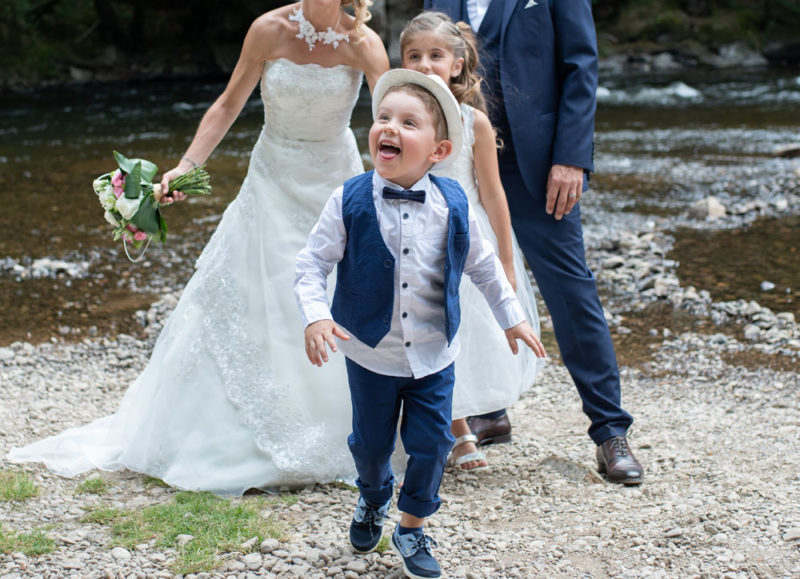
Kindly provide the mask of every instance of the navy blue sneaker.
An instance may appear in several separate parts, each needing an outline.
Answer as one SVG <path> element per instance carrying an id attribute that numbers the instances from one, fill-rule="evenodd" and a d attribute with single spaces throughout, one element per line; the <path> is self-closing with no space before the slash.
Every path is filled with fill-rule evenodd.
<path id="1" fill-rule="evenodd" d="M 402 558 L 404 574 L 411 579 L 433 579 L 441 577 L 441 568 L 432 553 L 431 548 L 439 545 L 430 536 L 419 533 L 411 533 L 400 535 L 396 528 L 391 538 L 391 549 Z"/>
<path id="2" fill-rule="evenodd" d="M 363 497 L 360 497 L 350 527 L 349 533 L 351 546 L 358 553 L 368 553 L 374 551 L 380 541 L 382 534 L 384 520 L 388 518 L 388 512 L 391 500 L 379 507 L 370 506 Z"/>

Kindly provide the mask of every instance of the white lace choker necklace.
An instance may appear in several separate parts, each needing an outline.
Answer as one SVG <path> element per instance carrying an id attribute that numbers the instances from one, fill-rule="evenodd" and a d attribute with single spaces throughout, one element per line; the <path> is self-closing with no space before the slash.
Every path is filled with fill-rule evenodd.
<path id="1" fill-rule="evenodd" d="M 346 33 L 338 33 L 334 31 L 332 27 L 328 27 L 326 31 L 318 33 L 313 24 L 306 19 L 301 7 L 297 7 L 288 17 L 290 21 L 298 22 L 299 28 L 299 32 L 296 37 L 305 41 L 309 47 L 309 51 L 312 51 L 316 45 L 317 41 L 327 45 L 332 45 L 335 50 L 338 46 L 340 41 L 349 42 L 349 35 Z"/>

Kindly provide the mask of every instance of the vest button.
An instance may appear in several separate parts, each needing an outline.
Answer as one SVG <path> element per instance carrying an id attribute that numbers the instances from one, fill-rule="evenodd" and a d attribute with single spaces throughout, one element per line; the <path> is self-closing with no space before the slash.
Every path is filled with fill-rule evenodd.
<path id="1" fill-rule="evenodd" d="M 410 252 L 409 248 L 404 248 L 403 250 L 403 254 L 406 255 Z"/>
<path id="2" fill-rule="evenodd" d="M 407 348 L 411 346 L 411 342 L 405 342 L 405 347 Z"/>
<path id="3" fill-rule="evenodd" d="M 404 213 L 403 215 L 403 219 L 407 219 L 409 218 L 409 214 L 408 213 Z"/>
<path id="4" fill-rule="evenodd" d="M 408 283 L 407 282 L 403 282 L 401 286 L 404 290 L 405 289 L 408 287 Z"/>
<path id="5" fill-rule="evenodd" d="M 387 268 L 391 268 L 393 265 L 393 264 L 392 260 L 387 258 L 384 262 L 384 266 Z"/>
<path id="6" fill-rule="evenodd" d="M 407 312 L 403 312 L 402 314 L 402 318 L 406 318 L 408 317 L 408 313 Z"/>

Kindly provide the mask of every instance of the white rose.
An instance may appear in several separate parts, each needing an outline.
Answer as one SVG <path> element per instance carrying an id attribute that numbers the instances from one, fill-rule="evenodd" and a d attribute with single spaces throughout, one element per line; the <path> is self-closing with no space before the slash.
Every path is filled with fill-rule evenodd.
<path id="1" fill-rule="evenodd" d="M 110 211 L 106 211 L 104 214 L 106 221 L 110 224 L 114 226 L 118 226 L 119 224 L 115 217 Z"/>
<path id="2" fill-rule="evenodd" d="M 105 191 L 110 185 L 108 180 L 104 178 L 98 178 L 93 181 L 93 188 L 95 192 L 99 195 Z"/>
<path id="3" fill-rule="evenodd" d="M 135 215 L 139 208 L 142 198 L 141 194 L 137 199 L 128 199 L 124 195 L 116 200 L 115 208 L 121 215 L 124 219 L 129 220 Z"/>
<path id="4" fill-rule="evenodd" d="M 99 200 L 102 206 L 106 211 L 111 210 L 115 208 L 115 204 L 117 200 L 112 187 L 108 186 L 105 191 L 99 192 L 98 193 Z"/>

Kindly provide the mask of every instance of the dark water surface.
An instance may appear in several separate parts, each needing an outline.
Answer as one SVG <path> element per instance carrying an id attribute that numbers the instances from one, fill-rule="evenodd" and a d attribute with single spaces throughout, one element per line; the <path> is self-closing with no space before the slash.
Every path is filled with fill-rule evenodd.
<path id="1" fill-rule="evenodd" d="M 170 232 L 167 246 L 151 246 L 144 262 L 132 265 L 113 241 L 91 185 L 93 178 L 114 168 L 112 149 L 154 161 L 164 171 L 178 161 L 205 110 L 224 87 L 220 84 L 149 83 L 112 87 L 62 88 L 0 98 L 0 346 L 19 340 L 38 342 L 60 335 L 78 339 L 87 335 L 139 331 L 134 312 L 146 308 L 160 292 L 181 287 L 191 274 L 195 260 L 245 175 L 248 158 L 264 119 L 257 93 L 208 163 L 214 189 L 213 197 L 196 199 L 165 210 Z M 724 204 L 748 199 L 775 175 L 796 169 L 797 162 L 775 157 L 775 148 L 800 139 L 800 74 L 786 71 L 711 78 L 667 78 L 609 79 L 601 82 L 597 124 L 597 169 L 591 197 L 582 204 L 587 227 L 638 225 L 653 217 L 679 215 L 693 201 L 714 193 Z M 798 219 L 792 218 L 714 233 L 689 229 L 676 231 L 675 258 L 680 261 L 680 283 L 709 290 L 716 299 L 752 298 L 777 311 L 798 311 Z M 42 257 L 87 265 L 87 277 L 71 277 L 65 273 L 38 279 L 19 273 Z M 370 118 L 364 94 L 352 122 L 362 151 L 366 151 L 366 134 Z M 762 280 L 775 283 L 775 290 L 760 291 Z"/>

